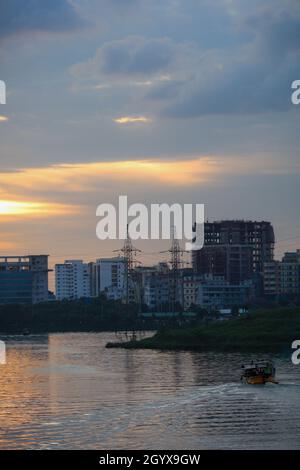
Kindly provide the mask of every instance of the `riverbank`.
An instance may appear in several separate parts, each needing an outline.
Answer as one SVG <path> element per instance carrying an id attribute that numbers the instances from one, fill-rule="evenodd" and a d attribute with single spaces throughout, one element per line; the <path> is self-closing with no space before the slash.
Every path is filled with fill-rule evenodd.
<path id="1" fill-rule="evenodd" d="M 224 351 L 259 351 L 282 352 L 290 348 L 293 340 L 300 339 L 300 308 L 280 308 L 282 309 L 265 310 L 261 310 L 243 317 L 226 321 L 186 328 L 161 330 L 152 337 L 136 341 L 131 341 L 124 343 L 108 343 L 107 348 L 146 349 L 175 350 Z"/>

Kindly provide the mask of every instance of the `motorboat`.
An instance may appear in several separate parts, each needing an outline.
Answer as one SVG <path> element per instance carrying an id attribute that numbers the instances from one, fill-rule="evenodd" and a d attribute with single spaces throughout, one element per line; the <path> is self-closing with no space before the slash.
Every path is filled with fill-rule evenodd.
<path id="1" fill-rule="evenodd" d="M 254 363 L 252 360 L 251 364 L 246 365 L 242 365 L 242 373 L 241 380 L 245 383 L 253 385 L 263 385 L 267 383 L 273 383 L 278 384 L 275 378 L 276 370 L 273 363 L 269 361 Z"/>

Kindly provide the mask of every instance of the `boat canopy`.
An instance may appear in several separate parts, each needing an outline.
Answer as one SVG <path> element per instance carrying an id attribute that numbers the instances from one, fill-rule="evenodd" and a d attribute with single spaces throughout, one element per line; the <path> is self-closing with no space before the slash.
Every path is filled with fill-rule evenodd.
<path id="1" fill-rule="evenodd" d="M 273 363 L 270 361 L 266 361 L 264 362 L 260 362 L 244 365 L 242 365 L 242 368 L 245 369 L 253 369 L 269 367 L 273 367 Z"/>

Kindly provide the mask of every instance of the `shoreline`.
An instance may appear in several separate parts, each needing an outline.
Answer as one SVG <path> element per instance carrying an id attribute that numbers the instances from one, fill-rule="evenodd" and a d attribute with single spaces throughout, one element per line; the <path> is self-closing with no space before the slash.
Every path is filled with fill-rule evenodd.
<path id="1" fill-rule="evenodd" d="M 291 351 L 291 345 L 294 340 L 300 338 L 300 308 L 294 308 L 292 309 L 278 309 L 270 311 L 266 310 L 259 311 L 240 318 L 211 324 L 179 329 L 171 329 L 159 331 L 152 337 L 134 341 L 122 342 L 111 342 L 106 345 L 107 348 L 141 349 L 202 351 L 231 352 L 263 352 L 282 353 L 288 350 Z"/>

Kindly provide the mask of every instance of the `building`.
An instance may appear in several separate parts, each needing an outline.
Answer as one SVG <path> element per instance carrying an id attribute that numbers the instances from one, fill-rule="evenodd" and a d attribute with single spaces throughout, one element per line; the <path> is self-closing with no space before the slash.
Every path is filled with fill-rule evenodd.
<path id="1" fill-rule="evenodd" d="M 281 276 L 280 261 L 274 261 L 264 263 L 263 278 L 263 291 L 265 295 L 269 295 L 274 296 L 279 295 L 281 291 L 281 282 L 280 278 Z"/>
<path id="2" fill-rule="evenodd" d="M 264 289 L 264 294 L 267 296 L 276 297 L 282 295 L 300 295 L 300 249 L 295 252 L 289 252 L 285 253 L 281 261 L 275 261 L 264 263 L 263 279 Z"/>
<path id="3" fill-rule="evenodd" d="M 0 304 L 19 303 L 36 303 L 43 302 L 48 300 L 48 255 L 30 255 L 28 256 L 8 256 L 0 257 Z"/>
<path id="4" fill-rule="evenodd" d="M 197 292 L 197 304 L 204 308 L 209 310 L 212 309 L 231 309 L 234 307 L 242 307 L 252 302 L 254 295 L 254 287 L 252 281 L 245 281 L 242 283 L 234 285 L 221 278 L 206 278 L 199 284 Z"/>
<path id="5" fill-rule="evenodd" d="M 170 311 L 170 278 L 169 273 L 161 272 L 157 271 L 151 273 L 145 278 L 144 287 L 144 302 L 150 310 L 157 312 L 165 312 Z"/>
<path id="6" fill-rule="evenodd" d="M 66 299 L 70 300 L 74 299 L 78 299 L 91 296 L 91 281 L 89 265 L 81 260 L 65 260 L 64 264 L 55 264 L 55 274 L 56 296 L 57 300 L 62 300 Z"/>
<path id="7" fill-rule="evenodd" d="M 124 258 L 120 257 L 116 257 L 112 258 L 105 258 L 97 259 L 94 267 L 95 285 L 95 295 L 98 296 L 102 293 L 107 293 L 108 297 L 115 300 L 120 299 L 124 296 L 126 264 Z"/>
<path id="8" fill-rule="evenodd" d="M 257 273 L 262 273 L 264 263 L 269 262 L 273 260 L 274 245 L 275 240 L 273 227 L 270 222 L 262 221 L 225 220 L 217 222 L 206 222 L 204 225 L 204 247 L 200 250 L 194 250 L 192 254 L 192 259 L 194 272 L 198 274 L 220 277 L 224 277 L 225 280 L 232 284 L 238 284 L 250 279 Z"/>
<path id="9" fill-rule="evenodd" d="M 156 265 L 152 266 L 139 266 L 135 268 L 135 279 L 137 283 L 138 281 L 141 303 L 146 305 L 153 312 L 166 312 L 170 311 L 171 286 L 170 279 L 170 270 L 167 262 L 160 262 Z"/>
<path id="10" fill-rule="evenodd" d="M 203 247 L 203 249 L 196 253 L 194 260 L 195 272 L 200 275 L 206 275 L 214 277 L 222 277 L 230 283 L 233 284 L 238 284 L 253 277 L 253 251 L 251 246 L 245 245 L 227 244 L 229 245 L 208 245 Z"/>
<path id="11" fill-rule="evenodd" d="M 203 277 L 199 275 L 195 275 L 190 269 L 191 272 L 184 272 L 180 280 L 180 284 L 182 289 L 182 299 L 181 303 L 183 307 L 184 311 L 187 311 L 193 307 L 193 305 L 197 305 L 198 301 L 198 293 L 200 285 L 203 279 Z"/>

